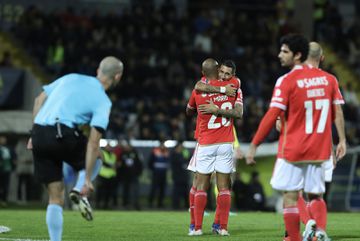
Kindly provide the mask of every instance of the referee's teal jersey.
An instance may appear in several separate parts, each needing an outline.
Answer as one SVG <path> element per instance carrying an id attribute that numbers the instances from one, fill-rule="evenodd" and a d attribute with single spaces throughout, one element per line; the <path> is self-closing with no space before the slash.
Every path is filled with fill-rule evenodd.
<path id="1" fill-rule="evenodd" d="M 72 128 L 76 125 L 88 124 L 93 127 L 99 127 L 106 130 L 108 124 L 111 107 L 111 102 L 99 80 L 97 78 L 90 76 L 78 74 L 68 74 L 56 80 L 50 84 L 42 87 L 47 96 L 47 98 L 35 118 L 34 123 L 40 125 L 54 125 L 57 121 L 67 126 Z"/>

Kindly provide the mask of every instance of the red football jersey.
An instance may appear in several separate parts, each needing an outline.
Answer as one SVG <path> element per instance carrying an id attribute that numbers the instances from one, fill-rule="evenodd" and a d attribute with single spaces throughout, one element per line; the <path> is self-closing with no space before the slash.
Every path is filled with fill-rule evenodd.
<path id="1" fill-rule="evenodd" d="M 196 92 L 193 90 L 188 102 L 187 107 L 187 108 L 195 110 L 196 109 L 196 105 L 195 98 Z M 196 121 L 196 125 L 194 135 L 194 139 L 197 140 L 198 138 L 198 136 L 199 128 L 198 128 L 200 120 L 199 121 L 199 116 L 197 115 Z M 208 80 L 204 77 L 206 76 L 202 76 L 200 80 L 203 83 L 208 84 Z M 189 103 L 194 103 L 195 106 L 190 106 Z"/>
<path id="2" fill-rule="evenodd" d="M 198 109 L 197 108 L 195 99 L 196 93 L 196 92 L 197 91 L 193 90 L 190 97 L 188 101 L 187 108 L 194 110 Z M 200 118 L 199 120 L 199 115 L 197 115 L 196 121 L 196 125 L 194 135 L 194 139 L 197 140 L 198 138 L 199 126 Z"/>
<path id="3" fill-rule="evenodd" d="M 243 105 L 243 94 L 241 88 L 241 83 L 240 79 L 234 76 L 235 77 L 233 77 L 229 80 L 229 82 L 224 81 L 226 82 L 225 83 L 229 84 L 230 81 L 230 83 L 232 83 L 233 84 L 235 88 L 237 88 L 236 102 L 234 103 L 238 104 Z"/>
<path id="4" fill-rule="evenodd" d="M 286 113 L 281 117 L 282 123 L 282 129 L 280 135 L 278 151 L 278 158 L 283 158 L 291 162 L 305 161 L 322 161 L 330 159 L 332 144 L 332 118 L 335 104 L 343 104 L 344 101 L 339 89 L 337 79 L 332 75 L 320 69 L 307 65 L 297 65 L 292 71 L 278 79 L 276 83 L 271 101 L 270 106 L 282 109 Z"/>
<path id="5" fill-rule="evenodd" d="M 228 82 L 224 82 L 224 86 L 229 84 L 231 83 L 236 88 L 238 88 L 236 96 L 236 102 L 234 103 L 243 105 L 243 96 L 241 88 L 241 83 L 240 79 L 236 77 L 232 77 Z M 197 109 L 195 98 L 196 94 L 196 92 L 197 91 L 193 90 L 188 102 L 187 107 L 187 108 L 192 109 Z M 198 139 L 199 131 L 199 126 L 200 120 L 199 115 L 197 115 L 196 124 L 194 135 L 194 139 L 196 140 Z M 200 81 L 206 84 L 208 84 L 209 81 L 203 76 Z"/>
<path id="6" fill-rule="evenodd" d="M 233 120 L 229 118 L 207 114 L 201 114 L 198 110 L 197 125 L 197 129 L 195 133 L 198 135 L 197 138 L 200 145 L 206 145 L 218 143 L 230 142 L 234 142 L 233 127 Z M 188 106 L 190 108 L 196 108 L 200 105 L 209 103 L 206 101 L 212 100 L 219 108 L 226 109 L 233 109 L 238 96 L 233 97 L 229 97 L 223 94 L 214 93 L 210 94 L 196 91 L 193 91 L 192 96 L 189 101 Z M 228 81 L 224 82 L 215 80 L 217 81 L 211 81 L 210 84 L 217 86 L 224 86 L 230 83 Z M 239 82 L 234 82 L 234 87 L 239 88 Z"/>

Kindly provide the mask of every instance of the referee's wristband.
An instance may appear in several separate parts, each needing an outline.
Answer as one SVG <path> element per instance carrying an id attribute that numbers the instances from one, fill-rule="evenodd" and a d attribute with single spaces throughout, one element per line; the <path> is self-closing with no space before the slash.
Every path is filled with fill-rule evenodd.
<path id="1" fill-rule="evenodd" d="M 220 93 L 225 93 L 226 91 L 226 87 L 222 86 L 220 88 Z"/>

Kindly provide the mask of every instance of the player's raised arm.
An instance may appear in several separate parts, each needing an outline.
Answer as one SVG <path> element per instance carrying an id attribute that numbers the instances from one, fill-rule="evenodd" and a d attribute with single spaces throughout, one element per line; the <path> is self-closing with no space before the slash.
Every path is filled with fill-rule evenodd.
<path id="1" fill-rule="evenodd" d="M 207 79 L 203 78 L 197 82 L 194 88 L 195 90 L 207 93 L 220 93 L 225 94 L 229 96 L 235 96 L 237 91 L 237 90 L 234 86 L 230 84 L 226 86 L 213 86 L 207 83 Z M 215 70 L 216 74 L 218 78 L 219 72 L 218 73 L 219 67 L 218 62 L 213 59 L 209 58 L 202 63 L 202 73 L 204 76 L 208 76 L 212 75 Z"/>
<path id="2" fill-rule="evenodd" d="M 195 90 L 207 93 L 221 93 L 232 97 L 236 95 L 236 93 L 237 89 L 231 84 L 229 84 L 225 86 L 213 86 L 209 84 L 204 83 L 203 81 L 199 80 L 196 84 L 194 88 Z"/>

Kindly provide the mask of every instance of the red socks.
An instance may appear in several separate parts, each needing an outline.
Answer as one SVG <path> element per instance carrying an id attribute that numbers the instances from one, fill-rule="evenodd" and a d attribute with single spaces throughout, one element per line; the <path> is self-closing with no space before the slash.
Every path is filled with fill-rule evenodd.
<path id="1" fill-rule="evenodd" d="M 231 206 L 231 192 L 228 190 L 221 190 L 218 195 L 217 202 L 217 206 L 219 210 L 220 224 L 221 229 L 223 229 L 227 230 L 228 221 L 229 217 L 229 214 Z"/>
<path id="2" fill-rule="evenodd" d="M 194 199 L 196 191 L 196 187 L 192 186 L 189 193 L 189 203 L 190 213 L 190 217 L 191 219 L 190 224 L 195 224 L 194 207 Z"/>
<path id="3" fill-rule="evenodd" d="M 300 234 L 300 220 L 299 211 L 297 207 L 295 206 L 293 207 L 288 207 L 284 208 L 284 214 L 283 214 L 285 225 L 286 230 L 289 236 L 291 241 L 301 241 Z"/>
<path id="4" fill-rule="evenodd" d="M 304 199 L 302 195 L 299 194 L 298 200 L 297 202 L 297 206 L 299 211 L 300 217 L 301 222 L 306 225 L 308 221 L 310 218 L 309 213 L 307 208 L 307 204 Z"/>
<path id="5" fill-rule="evenodd" d="M 321 230 L 326 230 L 327 220 L 327 207 L 325 201 L 321 198 L 316 198 L 318 199 L 313 199 L 310 203 L 309 209 L 311 218 L 315 220 L 318 228 L 323 229 Z"/>
<path id="6" fill-rule="evenodd" d="M 202 229 L 203 217 L 204 212 L 207 202 L 207 194 L 205 191 L 199 190 L 195 193 L 194 203 L 195 205 L 194 209 L 195 225 L 195 230 L 197 230 Z"/>

